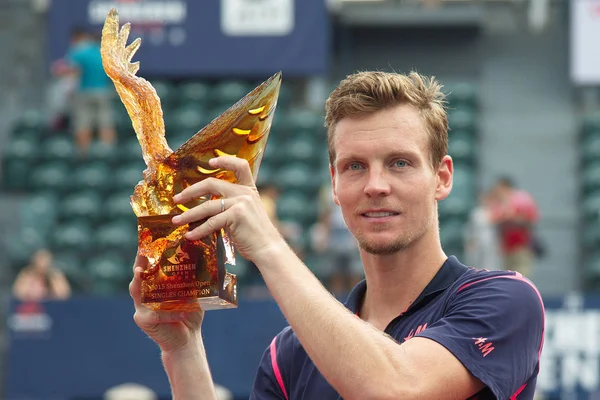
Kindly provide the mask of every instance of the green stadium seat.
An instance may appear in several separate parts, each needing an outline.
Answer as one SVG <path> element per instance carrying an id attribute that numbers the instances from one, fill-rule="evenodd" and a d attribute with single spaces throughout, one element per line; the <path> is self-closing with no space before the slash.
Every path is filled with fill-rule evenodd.
<path id="1" fill-rule="evenodd" d="M 36 140 L 28 137 L 13 138 L 4 150 L 2 160 L 2 186 L 8 190 L 28 190 L 27 179 L 30 173 L 31 169 L 35 166 L 38 161 L 38 144 Z"/>
<path id="2" fill-rule="evenodd" d="M 305 227 L 311 226 L 315 222 L 317 215 L 317 200 L 315 196 L 309 196 L 304 192 L 296 190 L 289 190 L 282 193 L 277 202 L 277 211 L 279 218 L 283 221 L 289 221 L 296 222 Z"/>
<path id="3" fill-rule="evenodd" d="M 70 284 L 73 292 L 87 292 L 90 290 L 91 282 L 91 278 L 85 269 L 82 260 L 82 255 L 76 251 L 64 250 L 65 251 L 58 252 L 54 254 L 54 265 L 64 273 Z"/>
<path id="4" fill-rule="evenodd" d="M 116 293 L 127 292 L 132 273 L 132 268 L 124 258 L 118 253 L 107 253 L 100 256 L 94 257 L 87 262 L 85 268 L 90 277 L 91 282 L 92 292 L 98 294 L 112 294 Z"/>
<path id="5" fill-rule="evenodd" d="M 73 222 L 67 222 L 57 225 L 52 234 L 51 241 L 51 248 L 53 252 L 71 251 L 75 251 L 82 255 L 87 253 L 92 248 L 92 229 L 89 223 L 82 221 L 75 221 Z"/>
<path id="6" fill-rule="evenodd" d="M 291 131 L 287 132 L 287 136 L 294 136 L 308 133 L 318 137 L 322 137 L 325 130 L 323 117 L 319 114 L 313 111 L 305 109 L 297 109 L 289 112 L 287 116 Z"/>
<path id="7" fill-rule="evenodd" d="M 454 165 L 453 184 L 452 193 L 458 194 L 461 198 L 465 199 L 469 199 L 474 202 L 476 198 L 476 180 L 475 173 L 474 169 L 467 165 L 460 163 L 455 163 Z"/>
<path id="8" fill-rule="evenodd" d="M 308 132 L 305 134 L 290 138 L 285 147 L 286 151 L 285 152 L 286 159 L 292 162 L 296 161 L 306 163 L 315 166 L 319 163 L 321 156 L 319 153 L 323 149 L 324 141 L 322 142 Z"/>
<path id="9" fill-rule="evenodd" d="M 582 123 L 582 130 L 583 138 L 589 135 L 593 135 L 596 132 L 600 132 L 600 112 L 590 113 L 584 116 Z"/>
<path id="10" fill-rule="evenodd" d="M 223 81 L 218 83 L 213 87 L 212 96 L 215 106 L 228 108 L 229 107 L 236 103 L 252 90 L 254 87 L 244 82 L 238 81 Z"/>
<path id="11" fill-rule="evenodd" d="M 600 219 L 600 190 L 596 190 L 596 191 L 586 194 L 583 198 L 581 209 L 583 219 L 586 221 L 594 220 L 599 221 Z"/>
<path id="12" fill-rule="evenodd" d="M 134 162 L 143 162 L 143 156 L 140 143 L 134 135 L 132 138 L 127 138 L 124 142 L 117 145 L 116 156 L 117 158 L 116 163 L 119 167 L 120 165 L 129 163 Z"/>
<path id="13" fill-rule="evenodd" d="M 177 91 L 173 83 L 166 80 L 151 80 L 150 82 L 156 91 L 159 98 L 161 102 L 161 106 L 163 107 L 163 111 L 167 110 L 177 104 L 177 98 L 178 96 Z"/>
<path id="14" fill-rule="evenodd" d="M 116 192 L 108 196 L 103 208 L 103 218 L 108 222 L 127 222 L 136 226 L 136 218 L 130 203 L 130 197 L 133 192 L 133 188 L 128 191 Z"/>
<path id="15" fill-rule="evenodd" d="M 106 165 L 114 165 L 118 161 L 119 151 L 118 147 L 122 145 L 122 142 L 115 145 L 111 145 L 97 141 L 93 142 L 88 151 L 86 158 L 86 162 L 95 163 L 100 163 Z"/>
<path id="16" fill-rule="evenodd" d="M 466 108 L 475 109 L 477 106 L 477 90 L 476 86 L 470 83 L 465 82 L 462 82 L 451 85 L 450 90 L 447 96 L 447 100 L 452 108 Z"/>
<path id="17" fill-rule="evenodd" d="M 80 165 L 73 173 L 72 188 L 74 191 L 87 189 L 96 191 L 98 193 L 106 193 L 111 186 L 111 182 L 114 178 L 108 165 L 98 162 Z"/>
<path id="18" fill-rule="evenodd" d="M 178 89 L 178 93 L 180 104 L 185 105 L 189 105 L 202 106 L 207 105 L 210 99 L 210 95 L 211 89 L 210 85 L 204 82 L 198 81 L 190 81 L 181 83 Z"/>
<path id="19" fill-rule="evenodd" d="M 470 132 L 474 132 L 476 129 L 476 118 L 474 112 L 467 109 L 457 109 L 451 110 L 448 114 L 449 123 L 450 131 L 450 135 L 452 135 L 452 131 L 456 130 L 456 131 L 460 130 Z"/>
<path id="20" fill-rule="evenodd" d="M 94 244 L 97 250 L 104 251 L 116 251 L 135 255 L 135 253 L 137 246 L 137 231 L 134 225 L 131 224 L 126 221 L 115 221 L 113 222 L 104 224 L 98 227 L 94 233 Z"/>
<path id="21" fill-rule="evenodd" d="M 28 187 L 35 191 L 62 194 L 68 191 L 71 185 L 71 172 L 70 165 L 66 162 L 47 162 L 36 165 L 30 173 Z"/>
<path id="22" fill-rule="evenodd" d="M 600 253 L 596 252 L 588 256 L 584 263 L 584 270 L 583 277 L 582 281 L 585 282 L 585 290 L 590 291 L 600 291 Z"/>
<path id="23" fill-rule="evenodd" d="M 461 257 L 464 250 L 465 220 L 454 218 L 440 224 L 440 239 L 443 247 L 448 254 L 456 255 L 457 257 Z"/>
<path id="24" fill-rule="evenodd" d="M 146 167 L 142 160 L 138 160 L 137 162 L 129 163 L 124 165 L 117 168 L 115 172 L 114 186 L 114 190 L 119 191 L 123 191 L 128 190 L 133 191 L 134 188 L 143 178 L 142 174 Z"/>
<path id="25" fill-rule="evenodd" d="M 66 163 L 72 163 L 76 158 L 76 153 L 73 141 L 73 137 L 50 137 L 41 146 L 40 156 L 41 160 L 48 162 L 49 161 L 58 161 Z"/>
<path id="26" fill-rule="evenodd" d="M 276 183 L 284 190 L 296 190 L 305 193 L 306 195 L 310 195 L 314 194 L 318 191 L 321 184 L 321 180 L 317 176 L 315 168 L 307 164 L 295 162 L 283 165 L 276 174 Z"/>
<path id="27" fill-rule="evenodd" d="M 45 130 L 47 126 L 47 122 L 41 112 L 32 109 L 30 110 L 26 110 L 21 116 L 17 118 L 14 129 L 16 131 L 22 132 L 25 131 L 30 131 L 41 132 Z"/>
<path id="28" fill-rule="evenodd" d="M 582 241 L 584 250 L 589 251 L 593 251 L 600 248 L 600 225 L 599 221 L 595 221 L 586 224 L 583 230 Z"/>
<path id="29" fill-rule="evenodd" d="M 60 201 L 59 219 L 62 221 L 80 221 L 92 223 L 95 223 L 103 219 L 103 213 L 102 198 L 100 194 L 91 190 L 83 190 L 69 195 Z"/>
<path id="30" fill-rule="evenodd" d="M 466 131 L 457 130 L 449 133 L 449 145 L 448 152 L 455 162 L 460 162 L 473 165 L 476 161 L 476 155 L 477 151 L 476 146 L 476 141 L 472 134 Z"/>
<path id="31" fill-rule="evenodd" d="M 20 208 L 20 218 L 22 226 L 28 228 L 34 228 L 44 233 L 48 233 L 53 227 L 58 217 L 61 204 L 57 195 L 50 193 L 39 193 L 31 196 L 24 200 Z"/>
<path id="32" fill-rule="evenodd" d="M 600 160 L 598 160 L 585 167 L 582 172 L 582 183 L 584 192 L 590 192 L 600 190 Z"/>
<path id="33" fill-rule="evenodd" d="M 17 229 L 11 234 L 4 239 L 3 248 L 3 257 L 7 260 L 9 265 L 13 268 L 20 268 L 28 264 L 33 254 L 39 249 L 47 247 L 48 243 L 48 238 L 46 234 L 35 227 L 21 227 L 21 229 Z"/>
<path id="34" fill-rule="evenodd" d="M 200 130 L 210 121 L 205 111 L 199 105 L 187 105 L 174 110 L 174 119 L 172 124 L 169 128 L 169 134 L 174 131 L 178 136 L 182 136 L 187 139 L 191 138 L 194 134 Z"/>
<path id="35" fill-rule="evenodd" d="M 581 157 L 583 161 L 586 165 L 593 163 L 595 161 L 600 160 L 600 134 L 588 135 L 583 141 L 580 147 L 580 151 Z"/>

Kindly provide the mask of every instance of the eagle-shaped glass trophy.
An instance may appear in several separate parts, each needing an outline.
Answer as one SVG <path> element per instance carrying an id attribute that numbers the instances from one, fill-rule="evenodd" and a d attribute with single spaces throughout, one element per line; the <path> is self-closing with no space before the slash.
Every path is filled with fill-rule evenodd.
<path id="1" fill-rule="evenodd" d="M 214 197 L 203 197 L 182 205 L 174 204 L 172 197 L 185 188 L 208 177 L 212 177 L 236 183 L 236 178 L 233 172 L 211 168 L 207 161 L 216 156 L 229 155 L 247 159 L 256 180 L 268 138 L 281 84 L 281 72 L 277 73 L 257 87 L 198 132 L 173 152 L 167 144 L 160 100 L 151 83 L 136 75 L 140 62 L 130 63 L 141 42 L 139 38 L 126 47 L 131 24 L 124 24 L 120 30 L 117 10 L 113 9 L 108 13 L 102 32 L 101 51 L 104 70 L 114 83 L 119 96 L 127 111 L 140 144 L 147 168 L 141 173 L 142 180 L 135 186 L 130 202 L 138 222 L 138 252 L 150 261 L 143 275 L 142 288 L 142 303 L 153 310 L 184 311 L 207 310 L 237 307 L 238 301 L 236 276 L 227 271 L 226 264 L 235 265 L 234 249 L 229 238 L 224 230 L 199 240 L 186 240 L 184 234 L 202 222 L 176 227 L 171 222 L 173 216 Z"/>

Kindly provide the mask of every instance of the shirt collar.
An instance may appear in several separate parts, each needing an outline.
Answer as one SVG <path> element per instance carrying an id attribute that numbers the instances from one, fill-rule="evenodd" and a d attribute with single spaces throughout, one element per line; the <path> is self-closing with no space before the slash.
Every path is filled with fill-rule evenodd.
<path id="1" fill-rule="evenodd" d="M 426 303 L 425 300 L 431 299 L 431 296 L 446 289 L 458 279 L 468 268 L 468 267 L 459 262 L 455 256 L 449 256 L 446 260 L 437 273 L 414 302 L 409 307 L 406 311 L 413 311 Z M 357 313 L 363 301 L 366 291 L 367 285 L 366 280 L 362 280 L 353 288 L 348 297 L 345 304 L 353 313 Z"/>

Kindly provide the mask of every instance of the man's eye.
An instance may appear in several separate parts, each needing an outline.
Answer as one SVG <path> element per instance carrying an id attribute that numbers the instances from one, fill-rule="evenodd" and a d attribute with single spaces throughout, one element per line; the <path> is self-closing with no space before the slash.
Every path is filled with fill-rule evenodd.
<path id="1" fill-rule="evenodd" d="M 399 160 L 395 162 L 395 166 L 398 167 L 402 168 L 407 166 L 407 162 L 403 160 Z"/>
<path id="2" fill-rule="evenodd" d="M 358 163 L 351 163 L 348 165 L 348 169 L 351 170 L 359 170 L 361 167 L 362 166 Z"/>

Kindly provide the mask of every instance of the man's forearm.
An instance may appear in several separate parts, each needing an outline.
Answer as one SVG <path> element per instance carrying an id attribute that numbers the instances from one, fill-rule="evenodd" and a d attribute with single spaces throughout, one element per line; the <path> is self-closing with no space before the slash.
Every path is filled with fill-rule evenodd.
<path id="1" fill-rule="evenodd" d="M 209 400 L 216 400 L 216 394 L 204 348 L 201 337 L 196 346 L 171 352 L 162 352 L 162 359 L 172 390 L 172 395 L 174 400 L 190 400 L 194 399 Z"/>
<path id="2" fill-rule="evenodd" d="M 379 398 L 379 391 L 394 393 L 396 384 L 403 384 L 398 379 L 398 371 L 402 369 L 402 362 L 399 356 L 400 346 L 383 333 L 353 315 L 326 290 L 312 273 L 291 252 L 284 249 L 277 249 L 258 263 L 266 283 L 286 318 L 310 357 L 323 375 L 344 398 Z"/>

